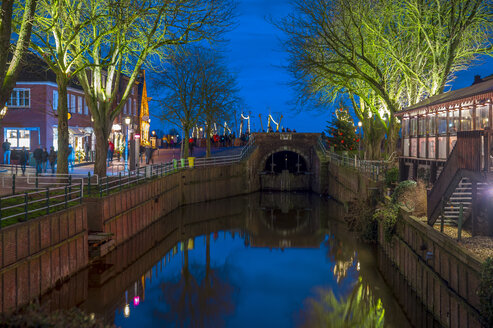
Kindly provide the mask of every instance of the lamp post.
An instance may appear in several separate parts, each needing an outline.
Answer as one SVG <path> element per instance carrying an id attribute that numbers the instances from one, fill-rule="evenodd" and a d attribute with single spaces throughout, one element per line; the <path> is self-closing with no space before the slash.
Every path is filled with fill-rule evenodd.
<path id="1" fill-rule="evenodd" d="M 125 139 L 126 137 L 125 148 L 125 163 L 124 170 L 127 171 L 128 165 L 128 144 L 129 138 L 128 134 L 129 130 L 129 126 L 131 122 L 131 118 L 130 117 L 126 117 L 125 119 L 126 129 L 126 134 Z"/>
<path id="2" fill-rule="evenodd" d="M 359 152 L 361 152 L 361 136 L 362 126 L 362 122 L 360 121 L 358 122 L 359 132 L 359 148 L 358 146 Z"/>

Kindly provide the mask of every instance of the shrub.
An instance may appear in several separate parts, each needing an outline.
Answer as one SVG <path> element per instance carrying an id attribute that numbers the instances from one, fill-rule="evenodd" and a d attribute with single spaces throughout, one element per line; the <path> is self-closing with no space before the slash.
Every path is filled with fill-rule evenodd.
<path id="1" fill-rule="evenodd" d="M 391 202 L 394 204 L 398 204 L 398 202 L 403 194 L 410 189 L 414 189 L 416 186 L 416 182 L 411 180 L 407 180 L 399 183 L 397 187 L 395 189 L 393 193 L 391 198 Z"/>
<path id="2" fill-rule="evenodd" d="M 486 327 L 493 327 L 493 258 L 489 257 L 482 265 L 481 279 L 479 287 L 477 292 L 480 299 L 480 310 Z"/>
<path id="3" fill-rule="evenodd" d="M 399 179 L 399 170 L 397 167 L 393 167 L 386 171 L 385 176 L 385 185 L 390 188 L 391 186 L 392 188 L 393 184 L 397 183 Z"/>
<path id="4" fill-rule="evenodd" d="M 392 240 L 392 238 L 395 233 L 395 226 L 397 221 L 398 213 L 398 206 L 392 203 L 388 203 L 384 207 L 377 209 L 373 215 L 373 219 L 378 222 L 380 222 L 383 226 L 383 230 L 385 239 L 389 244 Z"/>
<path id="5" fill-rule="evenodd" d="M 425 183 L 421 181 L 416 182 L 408 180 L 400 183 L 396 188 L 392 196 L 392 203 L 401 206 L 409 211 L 412 211 L 414 216 L 426 216 L 427 212 L 427 192 Z"/>
<path id="6" fill-rule="evenodd" d="M 350 230 L 356 232 L 359 239 L 365 242 L 373 243 L 377 241 L 378 233 L 378 222 L 373 218 L 374 208 L 370 206 L 367 202 L 360 200 L 352 202 L 348 210 L 348 214 L 345 216 L 345 220 L 347 223 Z"/>

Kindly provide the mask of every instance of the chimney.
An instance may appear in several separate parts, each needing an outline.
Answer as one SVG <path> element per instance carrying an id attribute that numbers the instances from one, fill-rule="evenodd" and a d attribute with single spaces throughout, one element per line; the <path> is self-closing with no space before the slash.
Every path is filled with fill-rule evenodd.
<path id="1" fill-rule="evenodd" d="M 472 85 L 482 82 L 481 76 L 479 75 L 475 75 L 474 77 L 474 81 Z"/>

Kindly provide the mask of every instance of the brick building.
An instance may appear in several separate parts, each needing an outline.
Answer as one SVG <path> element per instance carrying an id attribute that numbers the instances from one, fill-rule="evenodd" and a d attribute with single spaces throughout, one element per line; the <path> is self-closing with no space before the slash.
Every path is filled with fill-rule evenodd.
<path id="1" fill-rule="evenodd" d="M 39 146 L 49 149 L 52 145 L 57 150 L 57 129 L 58 119 L 57 115 L 58 97 L 58 91 L 55 75 L 40 58 L 34 55 L 29 55 L 27 63 L 20 72 L 18 80 L 9 100 L 7 103 L 8 111 L 1 123 L 0 136 L 3 142 L 7 140 L 11 143 L 11 149 L 19 149 L 24 146 L 31 152 Z M 84 149 L 84 144 L 88 143 L 91 150 L 95 151 L 95 139 L 91 116 L 84 97 L 84 91 L 76 79 L 69 84 L 68 90 L 69 132 L 69 142 L 76 151 Z M 124 118 L 131 117 L 131 123 L 129 127 L 131 132 L 139 128 L 138 87 L 137 82 L 121 113 L 115 120 L 110 138 L 121 148 L 124 144 L 124 134 L 127 128 L 124 123 Z M 120 90 L 123 91 L 125 81 L 121 82 Z"/>

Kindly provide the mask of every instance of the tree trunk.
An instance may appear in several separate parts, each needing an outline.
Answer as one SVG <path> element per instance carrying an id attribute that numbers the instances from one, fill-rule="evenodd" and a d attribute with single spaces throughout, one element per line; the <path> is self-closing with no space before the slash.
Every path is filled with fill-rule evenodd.
<path id="1" fill-rule="evenodd" d="M 106 176 L 107 170 L 107 161 L 108 147 L 109 129 L 105 123 L 106 122 L 95 122 L 94 127 L 94 133 L 96 137 L 96 155 L 94 167 L 94 174 L 96 174 L 100 177 Z"/>
<path id="2" fill-rule="evenodd" d="M 62 74 L 57 74 L 58 96 L 58 106 L 57 110 L 58 118 L 58 142 L 57 165 L 57 174 L 69 174 L 68 170 L 69 142 L 68 119 L 68 98 L 67 94 L 68 78 Z"/>
<path id="3" fill-rule="evenodd" d="M 206 158 L 212 157 L 211 156 L 211 143 L 210 139 L 211 131 L 211 127 L 210 125 L 206 125 Z"/>
<path id="4" fill-rule="evenodd" d="M 182 158 L 188 158 L 189 156 L 189 142 L 188 142 L 190 137 L 189 136 L 189 128 L 185 128 L 184 131 L 184 137 L 182 141 L 183 143 L 183 149 Z"/>

